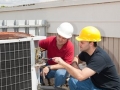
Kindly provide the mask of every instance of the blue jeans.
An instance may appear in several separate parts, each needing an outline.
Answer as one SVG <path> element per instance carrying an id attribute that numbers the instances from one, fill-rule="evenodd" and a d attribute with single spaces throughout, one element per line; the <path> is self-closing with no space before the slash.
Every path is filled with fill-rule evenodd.
<path id="1" fill-rule="evenodd" d="M 101 89 L 96 87 L 92 82 L 90 78 L 87 79 L 83 81 L 79 81 L 76 79 L 72 77 L 70 77 L 68 84 L 69 82 L 69 86 L 70 90 L 104 90 L 106 89 Z"/>
<path id="2" fill-rule="evenodd" d="M 51 78 L 55 78 L 55 87 L 60 86 L 62 86 L 64 84 L 68 74 L 66 70 L 64 69 L 59 69 L 57 70 L 50 70 L 48 74 L 47 73 L 46 78 L 50 79 Z M 41 78 L 40 82 L 41 81 L 42 84 L 42 78 L 41 76 L 40 80 Z"/>

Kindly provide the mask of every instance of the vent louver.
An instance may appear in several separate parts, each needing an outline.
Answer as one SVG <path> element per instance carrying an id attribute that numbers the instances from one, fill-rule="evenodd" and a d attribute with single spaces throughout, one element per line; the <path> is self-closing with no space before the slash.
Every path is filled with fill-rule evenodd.
<path id="1" fill-rule="evenodd" d="M 32 37 L 17 39 L 1 40 L 0 41 L 0 90 L 37 90 L 37 87 L 40 82 L 38 78 L 39 78 L 39 75 L 37 75 L 39 71 L 36 71 L 35 66 L 35 48 L 38 47 L 38 41 L 46 38 L 46 36 L 35 36 L 37 37 Z"/>
<path id="2" fill-rule="evenodd" d="M 23 41 L 25 42 L 20 42 L 8 43 L 4 43 L 0 44 L 0 90 L 32 90 L 31 79 L 31 60 L 30 41 Z"/>

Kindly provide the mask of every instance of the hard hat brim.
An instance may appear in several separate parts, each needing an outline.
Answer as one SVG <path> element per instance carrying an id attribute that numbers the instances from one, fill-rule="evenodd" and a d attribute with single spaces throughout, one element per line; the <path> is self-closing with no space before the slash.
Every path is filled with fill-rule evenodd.
<path id="1" fill-rule="evenodd" d="M 59 27 L 57 29 L 57 33 L 61 36 L 65 38 L 67 38 L 67 39 L 72 37 L 72 35 L 68 35 L 63 33 L 63 31 L 62 33 Z"/>
<path id="2" fill-rule="evenodd" d="M 83 39 L 78 36 L 74 38 L 78 41 L 90 41 L 97 42 L 101 41 L 101 39 L 93 40 L 87 40 Z"/>
<path id="3" fill-rule="evenodd" d="M 78 41 L 82 41 L 84 40 L 78 37 L 80 36 L 78 36 L 74 38 Z"/>

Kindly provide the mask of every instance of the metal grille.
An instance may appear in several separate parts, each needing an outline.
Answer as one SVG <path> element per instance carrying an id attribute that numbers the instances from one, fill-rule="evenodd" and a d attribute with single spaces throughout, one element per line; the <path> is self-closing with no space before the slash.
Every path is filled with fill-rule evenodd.
<path id="1" fill-rule="evenodd" d="M 31 56 L 30 41 L 22 41 L 24 42 L 20 42 L 4 43 L 0 44 L 0 90 L 32 90 L 31 79 Z"/>

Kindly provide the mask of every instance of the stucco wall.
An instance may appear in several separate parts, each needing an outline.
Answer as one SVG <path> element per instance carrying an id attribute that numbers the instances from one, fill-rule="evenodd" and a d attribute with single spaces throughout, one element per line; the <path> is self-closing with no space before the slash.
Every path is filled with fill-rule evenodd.
<path id="1" fill-rule="evenodd" d="M 56 1 L 50 2 L 45 2 L 29 6 L 19 7 L 4 8 L 0 9 L 0 19 L 2 20 L 6 20 L 10 19 L 15 20 L 15 19 L 20 20 L 28 19 L 30 20 L 41 19 L 46 20 L 49 22 L 50 26 L 48 29 L 48 33 L 55 33 L 57 28 L 59 24 L 65 21 L 71 22 L 73 25 L 75 29 L 74 34 L 79 34 L 79 31 L 84 27 L 90 25 L 92 25 L 100 29 L 102 36 L 107 37 L 115 37 L 119 38 L 120 37 L 119 32 L 120 34 L 120 0 L 60 0 Z"/>

